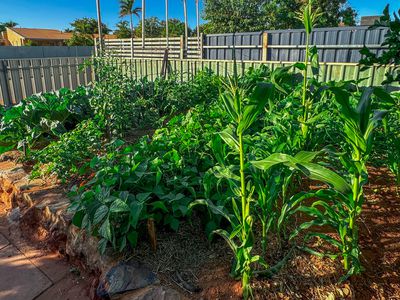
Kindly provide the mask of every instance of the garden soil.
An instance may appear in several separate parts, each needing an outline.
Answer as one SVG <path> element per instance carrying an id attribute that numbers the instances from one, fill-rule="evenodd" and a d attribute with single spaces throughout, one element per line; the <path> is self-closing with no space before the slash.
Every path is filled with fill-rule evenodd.
<path id="1" fill-rule="evenodd" d="M 394 181 L 386 168 L 369 168 L 370 183 L 365 186 L 366 200 L 360 222 L 360 244 L 362 252 L 362 262 L 365 270 L 362 274 L 339 284 L 340 277 L 343 275 L 340 261 L 333 261 L 327 258 L 322 259 L 297 250 L 291 251 L 291 256 L 286 265 L 273 278 L 254 278 L 252 288 L 256 299 L 396 299 L 400 299 L 400 190 L 396 188 Z M 126 259 L 135 258 L 149 265 L 157 274 L 164 286 L 169 286 L 180 291 L 189 299 L 241 299 L 241 283 L 229 276 L 232 255 L 230 250 L 222 240 L 215 240 L 210 243 L 204 233 L 202 220 L 194 214 L 192 221 L 181 226 L 177 233 L 161 228 L 157 228 L 157 249 L 154 253 L 148 240 L 142 240 L 134 251 L 126 254 Z M 266 259 L 271 265 L 283 258 L 290 249 L 280 249 L 276 241 L 270 241 L 269 248 Z M 91 290 L 85 292 L 89 299 L 94 297 L 95 278 L 88 276 L 83 288 Z M 38 248 L 44 249 L 43 241 L 39 234 L 36 238 Z M 324 247 L 317 240 L 313 246 Z M 54 251 L 55 245 L 51 244 L 50 248 Z"/>

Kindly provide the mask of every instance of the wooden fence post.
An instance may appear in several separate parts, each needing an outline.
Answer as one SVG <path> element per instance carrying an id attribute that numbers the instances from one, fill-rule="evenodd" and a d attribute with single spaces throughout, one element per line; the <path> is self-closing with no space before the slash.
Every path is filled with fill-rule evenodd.
<path id="1" fill-rule="evenodd" d="M 185 39 L 184 35 L 181 35 L 180 38 L 180 59 L 185 59 L 186 57 L 186 50 L 187 50 L 185 46 Z"/>
<path id="2" fill-rule="evenodd" d="M 268 60 L 268 34 L 267 32 L 263 32 L 262 41 L 262 61 L 265 62 Z"/>
<path id="3" fill-rule="evenodd" d="M 131 59 L 135 58 L 134 57 L 134 44 L 133 37 L 131 37 L 131 44 L 130 42 L 131 46 Z"/>
<path id="4" fill-rule="evenodd" d="M 202 32 L 200 35 L 199 47 L 200 55 L 200 59 L 203 59 L 204 57 L 204 35 Z"/>

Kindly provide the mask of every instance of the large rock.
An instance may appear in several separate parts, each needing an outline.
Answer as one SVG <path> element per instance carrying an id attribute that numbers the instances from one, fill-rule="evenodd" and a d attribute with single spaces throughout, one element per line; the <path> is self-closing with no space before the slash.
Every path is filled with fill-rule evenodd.
<path id="1" fill-rule="evenodd" d="M 118 263 L 121 256 L 113 253 L 115 255 L 101 255 L 98 250 L 98 244 L 99 240 L 95 237 L 88 235 L 85 231 L 80 229 L 73 225 L 68 227 L 68 232 L 66 246 L 66 254 L 72 259 L 76 258 L 84 262 L 89 269 L 96 272 L 103 274 L 109 270 L 113 266 Z"/>
<path id="2" fill-rule="evenodd" d="M 97 296 L 104 298 L 111 298 L 118 295 L 131 291 L 141 289 L 159 282 L 155 273 L 152 272 L 148 267 L 141 263 L 134 260 L 131 260 L 126 262 L 122 262 L 111 268 L 103 277 L 100 281 L 99 285 L 97 289 Z"/>

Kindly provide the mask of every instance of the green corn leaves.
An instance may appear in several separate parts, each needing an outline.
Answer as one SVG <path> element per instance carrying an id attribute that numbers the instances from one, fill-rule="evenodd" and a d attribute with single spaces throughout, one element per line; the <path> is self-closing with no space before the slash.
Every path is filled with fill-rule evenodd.
<path id="1" fill-rule="evenodd" d="M 329 185 L 342 192 L 348 192 L 351 190 L 351 186 L 340 176 L 334 172 L 320 165 L 309 162 L 312 160 L 320 153 L 317 152 L 299 152 L 295 157 L 285 154 L 275 153 L 263 160 L 259 161 L 252 161 L 251 164 L 255 167 L 260 169 L 266 171 L 275 166 L 279 164 L 282 164 L 292 169 L 299 171 L 304 175 L 310 178 L 310 179 L 320 181 Z"/>
<path id="2" fill-rule="evenodd" d="M 244 96 L 245 91 L 236 86 L 233 85 L 232 80 L 225 84 L 229 89 L 220 95 L 221 103 L 222 101 L 224 107 L 229 114 L 233 122 L 237 125 L 236 132 L 237 135 L 243 134 L 256 120 L 258 115 L 262 112 L 267 102 L 273 97 L 274 93 L 273 85 L 266 83 L 258 83 L 255 89 L 248 98 Z M 227 132 L 225 130 L 220 136 L 232 146 L 232 143 L 236 143 L 232 138 L 227 136 Z M 225 140 L 225 138 L 229 138 L 230 140 Z"/>
<path id="3" fill-rule="evenodd" d="M 247 101 L 248 102 L 243 110 L 243 114 L 238 124 L 237 130 L 238 134 L 242 134 L 256 121 L 257 117 L 263 110 L 267 102 L 272 98 L 274 94 L 274 90 L 272 85 L 267 83 L 261 83 L 256 86 L 255 90 Z"/>

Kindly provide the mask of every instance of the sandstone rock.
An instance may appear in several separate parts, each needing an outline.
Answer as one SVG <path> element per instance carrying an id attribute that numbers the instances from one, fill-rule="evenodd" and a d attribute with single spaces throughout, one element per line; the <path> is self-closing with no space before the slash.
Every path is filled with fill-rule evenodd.
<path id="1" fill-rule="evenodd" d="M 101 255 L 98 250 L 98 239 L 94 237 L 87 235 L 85 231 L 82 231 L 74 225 L 70 225 L 68 229 L 67 241 L 66 246 L 66 253 L 72 258 L 76 257 L 84 261 L 84 262 L 90 270 L 97 271 L 104 273 L 108 270 L 113 266 L 117 264 L 120 257 L 113 255 Z"/>

